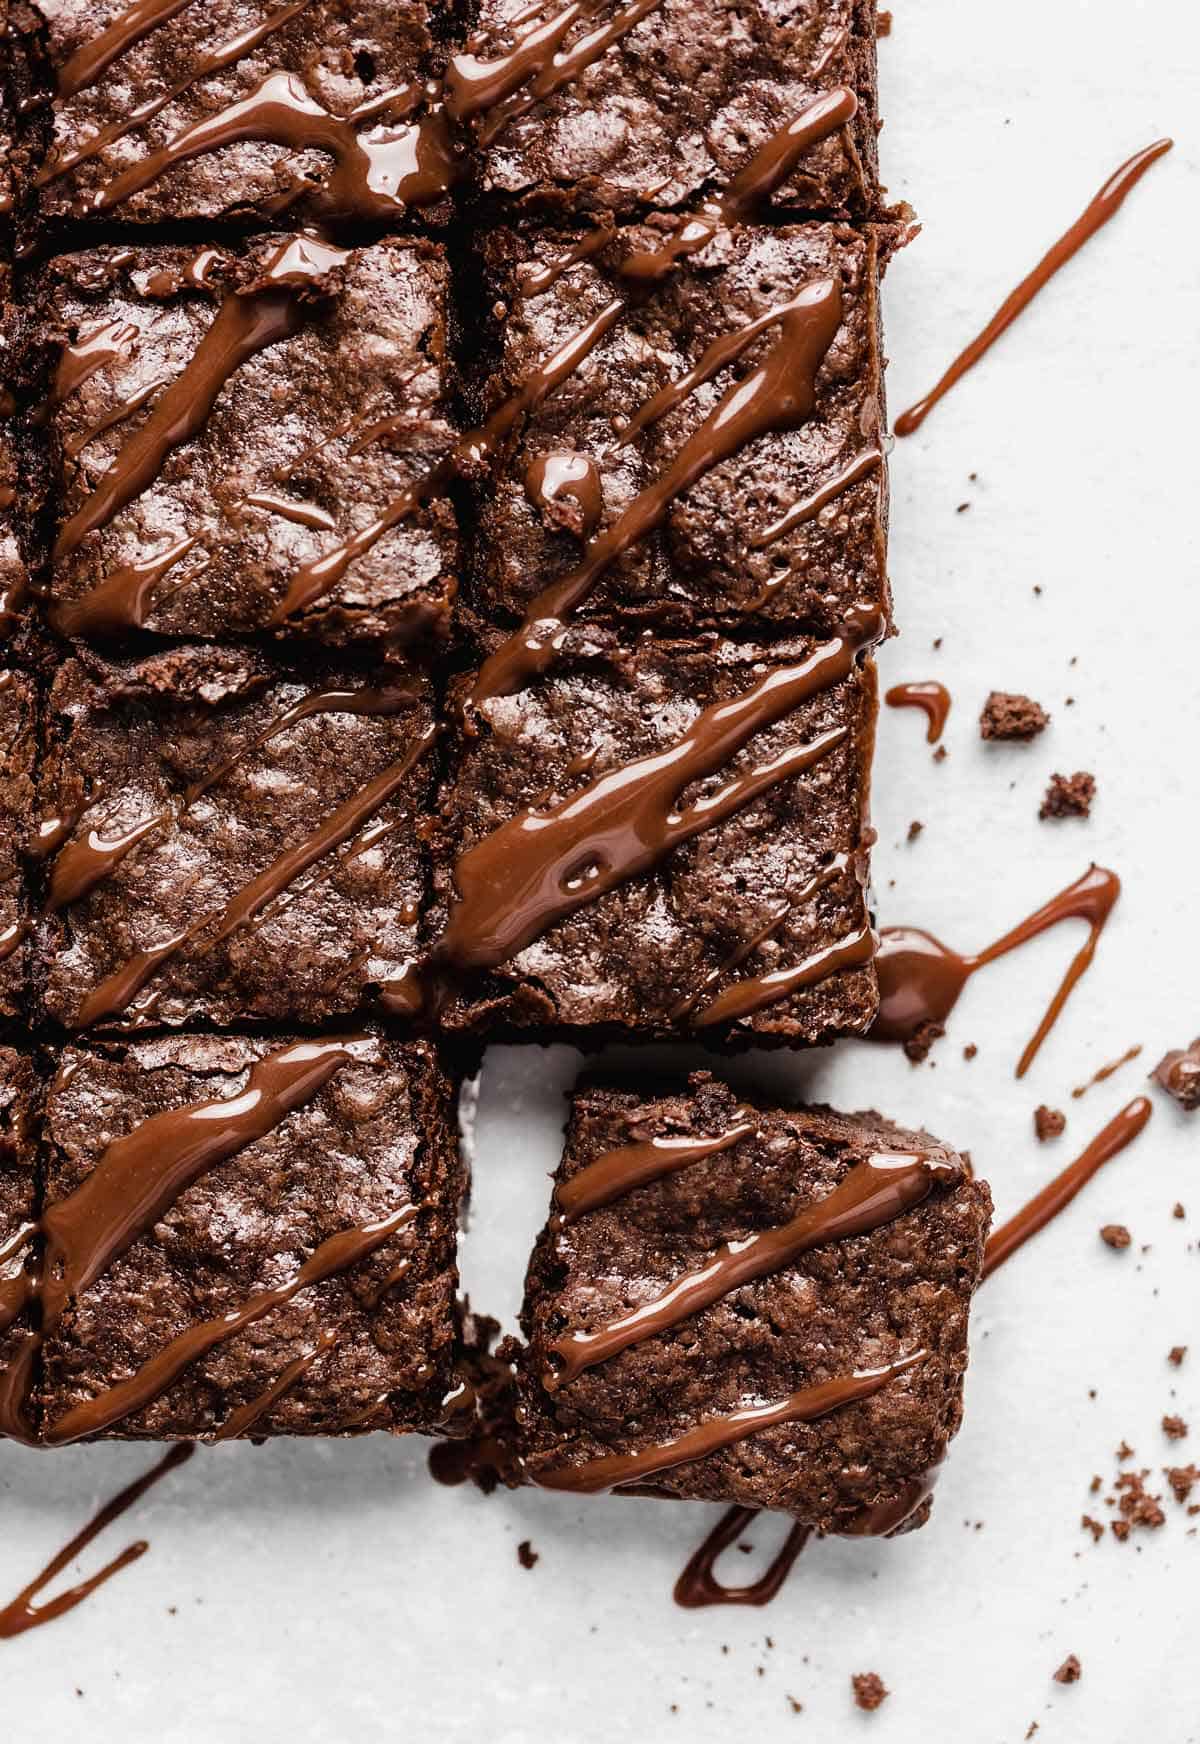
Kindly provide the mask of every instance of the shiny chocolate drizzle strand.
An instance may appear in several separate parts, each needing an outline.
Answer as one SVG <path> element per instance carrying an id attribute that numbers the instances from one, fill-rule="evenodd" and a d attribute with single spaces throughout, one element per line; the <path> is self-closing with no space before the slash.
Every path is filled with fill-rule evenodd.
<path id="1" fill-rule="evenodd" d="M 1045 1014 L 1019 1060 L 1015 1076 L 1023 1077 L 1060 1015 L 1071 992 L 1091 964 L 1100 937 L 1121 891 L 1118 875 L 1093 864 L 1085 874 L 988 947 L 975 955 L 959 954 L 923 930 L 901 927 L 883 928 L 876 962 L 880 986 L 880 1008 L 869 1037 L 878 1041 L 907 1041 L 926 1023 L 944 1024 L 973 973 L 1066 919 L 1082 919 L 1089 925 L 1088 937 L 1072 961 Z"/>
<path id="2" fill-rule="evenodd" d="M 753 1109 L 739 1110 L 740 1119 L 720 1135 L 698 1138 L 691 1135 L 662 1135 L 608 1151 L 556 1187 L 554 1195 L 558 1227 L 563 1227 L 645 1184 L 727 1150 L 756 1131 Z"/>
<path id="3" fill-rule="evenodd" d="M 809 744 L 791 747 L 679 811 L 678 798 L 690 783 L 717 772 L 754 737 L 812 697 L 849 677 L 860 651 L 874 639 L 880 627 L 875 613 L 854 613 L 843 634 L 817 646 L 805 661 L 772 669 L 747 692 L 701 711 L 686 734 L 671 745 L 609 772 L 550 808 L 520 812 L 460 856 L 453 871 L 457 895 L 436 950 L 441 959 L 462 967 L 491 967 L 512 957 L 558 921 L 661 860 L 674 847 L 727 818 L 767 789 L 815 764 L 847 736 L 844 728 L 831 729 Z"/>
<path id="4" fill-rule="evenodd" d="M 674 1603 L 684 1608 L 702 1608 L 719 1604 L 762 1606 L 770 1602 L 783 1586 L 794 1564 L 811 1537 L 812 1527 L 793 1521 L 782 1545 L 762 1575 L 755 1582 L 738 1586 L 726 1585 L 716 1578 L 715 1567 L 719 1557 L 743 1535 L 759 1517 L 759 1510 L 734 1505 L 726 1511 L 689 1560 L 673 1589 Z"/>
<path id="5" fill-rule="evenodd" d="M 946 687 L 938 681 L 909 681 L 892 686 L 885 694 L 885 703 L 892 708 L 917 708 L 925 714 L 927 722 L 926 740 L 933 745 L 941 739 L 950 710 L 952 699 Z"/>
<path id="6" fill-rule="evenodd" d="M 567 1385 L 587 1369 L 648 1338 L 657 1336 L 737 1289 L 786 1267 L 815 1247 L 873 1231 L 921 1204 L 937 1183 L 952 1184 L 961 1180 L 961 1166 L 949 1157 L 914 1153 L 878 1153 L 854 1165 L 837 1187 L 781 1225 L 720 1246 L 706 1264 L 679 1277 L 658 1295 L 591 1331 L 569 1330 L 549 1346 L 561 1365 L 543 1378 L 551 1391 Z"/>
<path id="7" fill-rule="evenodd" d="M 50 1599 L 40 1600 L 47 1586 L 73 1562 L 104 1530 L 138 1501 L 154 1485 L 189 1459 L 195 1451 L 192 1443 L 179 1443 L 173 1447 L 142 1476 L 116 1494 L 95 1516 L 9 1603 L 0 1608 L 0 1640 L 8 1640 L 52 1621 L 75 1608 L 110 1579 L 144 1555 L 150 1545 L 144 1540 L 135 1541 L 95 1574 Z"/>
<path id="8" fill-rule="evenodd" d="M 918 430 L 934 407 L 983 356 L 1074 254 L 1115 215 L 1125 198 L 1153 163 L 1172 148 L 1173 141 L 1165 137 L 1140 151 L 1124 163 L 1112 174 L 1078 219 L 1007 298 L 987 326 L 953 362 L 930 392 L 895 421 L 895 435 L 904 437 Z"/>

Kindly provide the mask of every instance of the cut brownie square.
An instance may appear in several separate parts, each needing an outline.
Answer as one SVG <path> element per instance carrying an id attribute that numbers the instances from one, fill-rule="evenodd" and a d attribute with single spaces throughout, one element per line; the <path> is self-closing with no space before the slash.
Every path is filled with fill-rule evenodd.
<path id="1" fill-rule="evenodd" d="M 4 746 L 0 773 L 0 1016 L 29 1018 L 30 923 L 28 894 L 23 855 L 33 806 L 37 723 L 34 685 L 30 678 L 13 670 L 0 670 L 0 745 Z"/>
<path id="2" fill-rule="evenodd" d="M 200 643 L 115 662 L 83 647 L 63 663 L 52 684 L 39 802 L 47 878 L 42 944 L 46 1007 L 65 1026 L 179 1024 L 196 1017 L 227 1024 L 259 1020 L 311 1023 L 373 1003 L 404 1012 L 414 1006 L 409 976 L 426 879 L 420 830 L 433 793 L 431 689 L 416 671 L 393 665 L 372 676 L 328 661 L 297 666 L 270 659 L 257 649 Z"/>
<path id="3" fill-rule="evenodd" d="M 779 360 L 789 344 L 788 305 L 823 289 L 830 306 L 811 355 L 788 364 L 793 397 L 767 428 L 676 493 L 659 525 L 608 565 L 582 607 L 583 616 L 622 614 L 675 629 L 754 618 L 827 631 L 855 604 L 886 612 L 884 418 L 878 299 L 880 259 L 896 238 L 887 228 L 813 224 L 770 229 L 746 224 L 723 231 L 666 275 L 635 287 L 625 268 L 669 249 L 677 223 L 661 217 L 617 231 L 494 232 L 484 244 L 489 303 L 504 314 L 496 323 L 500 359 L 483 393 L 489 410 L 520 394 L 575 333 L 583 335 L 574 369 L 535 405 L 502 455 L 496 483 L 481 503 L 482 548 L 474 591 L 481 616 L 499 623 L 523 614 L 537 593 L 581 564 L 587 539 L 609 530 L 634 501 L 651 492 L 735 388 Z"/>
<path id="4" fill-rule="evenodd" d="M 55 1444 L 86 1437 L 212 1438 L 434 1428 L 452 1381 L 456 1323 L 456 1229 L 464 1183 L 452 1119 L 451 1090 L 428 1045 L 363 1036 L 298 1040 L 191 1035 L 89 1049 L 66 1048 L 46 1102 L 47 1178 L 43 1225 L 49 1259 L 40 1294 L 46 1332 L 36 1404 L 43 1440 Z"/>
<path id="5" fill-rule="evenodd" d="M 526 1285 L 518 1410 L 526 1475 L 538 1485 L 580 1492 L 614 1489 L 783 1510 L 827 1533 L 879 1533 L 924 1523 L 934 1476 L 961 1418 L 970 1298 L 980 1276 L 991 1195 L 955 1153 L 924 1132 L 904 1131 L 874 1113 L 843 1115 L 826 1108 L 764 1108 L 740 1103 L 730 1088 L 701 1072 L 679 1090 L 599 1084 L 577 1091 L 554 1195 L 554 1214 L 534 1250 Z"/>
<path id="6" fill-rule="evenodd" d="M 717 0 L 625 0 L 602 11 L 576 5 L 531 9 L 524 0 L 482 0 L 470 54 L 453 57 L 448 78 L 451 110 L 477 128 L 480 184 L 485 192 L 557 209 L 626 212 L 652 202 L 669 208 L 729 183 L 750 156 L 771 143 L 804 109 L 842 87 L 858 102 L 801 157 L 774 195 L 779 204 L 814 212 L 869 214 L 877 208 L 875 7 L 872 0 L 807 0 L 784 9 L 756 0 L 731 8 Z"/>
<path id="7" fill-rule="evenodd" d="M 414 205 L 435 218 L 445 214 L 453 166 L 444 122 L 428 112 L 423 85 L 443 62 L 433 33 L 444 28 L 449 9 L 413 0 L 221 0 L 140 0 L 36 0 L 36 43 L 47 64 L 46 81 L 53 95 L 53 141 L 39 178 L 42 209 L 52 217 L 108 216 L 129 222 L 238 216 L 354 219 L 395 224 Z"/>
<path id="8" fill-rule="evenodd" d="M 141 627 L 171 635 L 224 637 L 263 631 L 340 643 L 363 641 L 395 646 L 446 628 L 457 555 L 455 515 L 443 499 L 419 504 L 407 496 L 453 445 L 445 353 L 448 273 L 442 249 L 426 240 L 389 241 L 346 251 L 308 237 L 274 237 L 232 248 L 105 248 L 59 257 L 45 267 L 30 294 L 47 373 L 45 410 L 60 472 L 60 511 L 51 585 L 51 620 L 66 634 L 101 638 Z M 395 524 L 375 525 L 398 502 Z"/>
<path id="9" fill-rule="evenodd" d="M 564 631 L 554 666 L 513 693 L 471 703 L 469 678 L 451 687 L 449 713 L 464 712 L 434 826 L 433 958 L 453 972 L 441 994 L 440 1021 L 450 1030 L 589 1028 L 645 1036 L 701 1032 L 707 1039 L 809 1043 L 868 1028 L 876 1010 L 875 945 L 864 890 L 869 849 L 865 814 L 875 707 L 875 670 L 863 651 L 869 634 L 861 623 L 823 644 L 800 638 L 767 644 L 708 637 L 680 643 L 643 637 L 633 643 L 598 624 Z"/>
<path id="10" fill-rule="evenodd" d="M 10 1365 L 27 1347 L 31 1276 L 27 1268 L 31 1234 L 39 1209 L 35 1136 L 37 1078 L 31 1059 L 9 1048 L 0 1046 L 0 1438 L 22 1427 L 14 1417 L 12 1390 L 6 1383 L 12 1373 Z"/>

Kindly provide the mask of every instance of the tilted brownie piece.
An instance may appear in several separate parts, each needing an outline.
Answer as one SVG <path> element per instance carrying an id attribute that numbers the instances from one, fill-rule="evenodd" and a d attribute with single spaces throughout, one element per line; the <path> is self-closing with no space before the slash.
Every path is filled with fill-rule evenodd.
<path id="1" fill-rule="evenodd" d="M 40 188 L 41 207 L 51 217 L 110 216 L 126 222 L 256 215 L 262 218 L 355 219 L 396 224 L 413 205 L 443 217 L 450 180 L 449 144 L 444 124 L 420 106 L 424 82 L 443 64 L 433 33 L 444 26 L 451 8 L 410 0 L 201 0 L 141 0 L 36 0 L 42 28 L 35 33 L 53 98 L 53 134 Z"/>
<path id="2" fill-rule="evenodd" d="M 660 216 L 615 232 L 497 230 L 483 244 L 499 358 L 482 395 L 489 413 L 529 392 L 574 335 L 581 336 L 574 367 L 535 403 L 503 450 L 495 484 L 481 493 L 481 552 L 474 592 L 481 615 L 496 623 L 524 614 L 535 594 L 585 561 L 594 535 L 606 536 L 682 464 L 688 475 L 653 528 L 607 565 L 580 608 L 581 615 L 625 614 L 673 629 L 757 619 L 828 630 L 856 603 L 886 613 L 884 415 L 878 300 L 880 259 L 897 238 L 887 227 L 739 225 L 722 231 L 663 276 L 637 284 L 628 263 L 668 255 L 679 221 Z M 713 437 L 713 417 L 742 384 L 776 370 L 791 390 L 764 419 L 767 429 L 746 429 L 729 455 Z"/>
<path id="3" fill-rule="evenodd" d="M 875 21 L 874 0 L 805 0 L 784 10 L 756 0 L 731 8 L 717 0 L 624 0 L 601 11 L 558 5 L 534 15 L 524 0 L 482 0 L 471 56 L 455 57 L 450 70 L 451 107 L 475 119 L 480 152 L 479 177 L 483 191 L 561 209 L 630 211 L 651 201 L 669 208 L 730 182 L 749 157 L 781 133 L 808 106 L 842 86 L 857 100 L 857 110 L 811 145 L 774 196 L 779 204 L 814 212 L 871 214 L 878 206 Z"/>
<path id="4" fill-rule="evenodd" d="M 0 670 L 0 745 L 4 748 L 0 767 L 0 1016 L 29 1018 L 30 925 L 28 892 L 22 855 L 33 807 L 37 723 L 34 685 L 30 678 L 13 670 Z"/>
<path id="5" fill-rule="evenodd" d="M 446 628 L 457 555 L 455 519 L 444 499 L 417 506 L 407 496 L 453 445 L 445 353 L 448 273 L 441 247 L 418 239 L 343 250 L 311 238 L 272 236 L 233 248 L 104 248 L 56 258 L 43 269 L 30 294 L 43 354 L 48 425 L 62 483 L 51 587 L 51 619 L 66 634 L 103 638 L 140 626 L 171 635 L 224 637 L 259 632 L 396 646 Z M 350 542 L 399 502 L 396 522 L 349 551 Z"/>
<path id="6" fill-rule="evenodd" d="M 11 1360 L 19 1357 L 28 1337 L 21 1318 L 27 1294 L 28 1247 L 21 1237 L 33 1227 L 39 1209 L 35 1136 L 37 1078 L 31 1059 L 9 1048 L 0 1046 L 0 1439 L 13 1429 L 5 1382 Z"/>
<path id="7" fill-rule="evenodd" d="M 456 1228 L 464 1184 L 451 1111 L 451 1090 L 429 1047 L 362 1035 L 308 1040 L 184 1035 L 87 1050 L 67 1047 L 46 1103 L 47 1183 L 42 1226 L 52 1261 L 39 1292 L 46 1336 L 35 1410 L 42 1438 L 53 1445 L 86 1436 L 207 1438 L 434 1428 L 451 1382 L 456 1323 Z"/>
<path id="8" fill-rule="evenodd" d="M 472 702 L 470 677 L 451 687 L 448 714 L 464 713 L 434 825 L 433 957 L 453 975 L 442 995 L 440 1021 L 449 1029 L 553 1031 L 585 1027 L 644 1036 L 701 1032 L 707 1039 L 799 1043 L 867 1029 L 876 1011 L 875 946 L 865 897 L 868 839 L 865 815 L 875 708 L 875 678 L 862 625 L 824 643 L 801 638 L 767 644 L 705 638 L 687 642 L 628 638 L 595 625 L 563 632 L 555 665 L 514 693 Z"/>
<path id="9" fill-rule="evenodd" d="M 226 1024 L 258 1020 L 311 1023 L 376 1003 L 406 1013 L 414 1003 L 406 980 L 426 888 L 421 823 L 433 794 L 431 689 L 417 672 L 396 665 L 368 673 L 327 661 L 291 666 L 252 648 L 201 644 L 112 663 L 82 647 L 62 664 L 51 689 L 39 804 L 47 886 L 41 944 L 47 1009 L 63 1024 L 180 1024 L 195 1016 Z"/>
<path id="10" fill-rule="evenodd" d="M 783 1510 L 827 1532 L 877 1534 L 924 1523 L 934 1476 L 961 1418 L 970 1298 L 980 1275 L 991 1197 L 956 1154 L 926 1133 L 902 1130 L 874 1113 L 843 1115 L 826 1108 L 767 1109 L 739 1103 L 730 1087 L 701 1073 L 680 1090 L 588 1084 L 576 1093 L 550 1222 L 534 1250 L 526 1284 L 518 1409 L 526 1474 L 536 1484 L 582 1492 L 611 1488 Z"/>

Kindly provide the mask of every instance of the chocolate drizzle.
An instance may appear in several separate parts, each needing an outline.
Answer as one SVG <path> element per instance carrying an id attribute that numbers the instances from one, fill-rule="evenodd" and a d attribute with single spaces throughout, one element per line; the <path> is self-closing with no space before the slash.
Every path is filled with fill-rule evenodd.
<path id="1" fill-rule="evenodd" d="M 895 685 L 885 693 L 885 702 L 892 708 L 914 707 L 922 711 L 927 717 L 926 741 L 932 745 L 940 740 L 950 711 L 952 699 L 948 689 L 938 681 L 913 681 Z"/>
<path id="2" fill-rule="evenodd" d="M 608 1151 L 557 1187 L 554 1194 L 558 1227 L 564 1227 L 582 1216 L 629 1193 L 637 1187 L 729 1149 L 756 1130 L 752 1109 L 738 1110 L 741 1117 L 723 1133 L 713 1137 L 696 1138 L 689 1135 L 663 1135 Z"/>
<path id="3" fill-rule="evenodd" d="M 741 1586 L 727 1586 L 716 1579 L 715 1566 L 720 1556 L 741 1537 L 759 1515 L 757 1510 L 735 1506 L 726 1511 L 689 1560 L 673 1589 L 674 1603 L 684 1608 L 701 1608 L 720 1604 L 763 1606 L 776 1596 L 811 1536 L 812 1528 L 794 1521 L 780 1549 L 757 1581 Z"/>
<path id="4" fill-rule="evenodd" d="M 859 1372 L 807 1387 L 773 1403 L 746 1407 L 732 1413 L 705 1421 L 672 1441 L 652 1445 L 631 1454 L 606 1455 L 577 1464 L 530 1472 L 531 1480 L 540 1487 L 590 1495 L 645 1480 L 661 1472 L 710 1455 L 775 1425 L 797 1422 L 812 1422 L 845 1406 L 870 1397 L 903 1372 L 924 1360 L 925 1352 L 919 1351 L 882 1368 Z"/>
<path id="5" fill-rule="evenodd" d="M 543 1377 L 548 1389 L 560 1389 L 591 1367 L 648 1338 L 657 1336 L 738 1288 L 784 1268 L 815 1247 L 873 1231 L 919 1205 L 938 1183 L 957 1183 L 961 1178 L 961 1166 L 947 1157 L 913 1153 L 880 1153 L 854 1165 L 837 1187 L 781 1225 L 721 1246 L 704 1266 L 684 1274 L 656 1296 L 592 1331 L 569 1331 L 554 1341 L 550 1347 L 562 1366 Z"/>
<path id="6" fill-rule="evenodd" d="M 190 1442 L 174 1445 L 145 1475 L 119 1491 L 14 1599 L 0 1609 L 0 1640 L 7 1640 L 50 1622 L 72 1610 L 115 1575 L 143 1556 L 149 1547 L 145 1540 L 136 1540 L 97 1573 L 51 1599 L 37 1602 L 49 1583 L 70 1566 L 93 1541 L 161 1479 L 187 1461 L 196 1450 Z"/>
<path id="7" fill-rule="evenodd" d="M 526 495 L 545 520 L 585 540 L 591 537 L 600 521 L 603 509 L 603 495 L 599 469 L 591 457 L 568 450 L 553 450 L 535 456 L 527 470 L 525 480 Z"/>
<path id="8" fill-rule="evenodd" d="M 678 811 L 678 797 L 691 782 L 718 771 L 755 736 L 810 698 L 848 678 L 859 652 L 878 632 L 878 617 L 865 611 L 855 615 L 844 633 L 817 647 L 806 661 L 772 669 L 747 692 L 702 711 L 686 734 L 672 745 L 605 774 L 547 810 L 524 810 L 460 856 L 454 872 L 457 896 L 436 949 L 441 959 L 462 967 L 491 967 L 508 959 L 560 920 L 661 860 L 674 847 L 722 821 L 770 787 L 811 767 L 845 738 L 845 728 L 832 729 L 808 744 L 792 747 Z"/>
<path id="9" fill-rule="evenodd" d="M 1018 1078 L 1025 1074 L 1062 1011 L 1072 990 L 1091 964 L 1101 934 L 1121 891 L 1117 874 L 1094 865 L 1084 875 L 979 954 L 966 956 L 954 951 L 926 932 L 910 928 L 883 928 L 876 963 L 880 985 L 880 1009 L 870 1034 L 877 1041 L 908 1041 L 925 1023 L 944 1024 L 968 981 L 975 972 L 1066 919 L 1082 919 L 1089 925 L 1088 937 L 1070 965 L 1045 1014 L 1021 1056 L 1015 1073 Z"/>
<path id="10" fill-rule="evenodd" d="M 1138 152 L 1114 172 L 1068 231 L 1055 243 L 1029 275 L 1013 291 L 978 337 L 956 359 L 929 393 L 895 421 L 896 436 L 913 435 L 940 400 L 977 363 L 1053 277 L 1092 236 L 1113 217 L 1128 194 L 1154 162 L 1172 148 L 1173 140 L 1162 139 Z"/>

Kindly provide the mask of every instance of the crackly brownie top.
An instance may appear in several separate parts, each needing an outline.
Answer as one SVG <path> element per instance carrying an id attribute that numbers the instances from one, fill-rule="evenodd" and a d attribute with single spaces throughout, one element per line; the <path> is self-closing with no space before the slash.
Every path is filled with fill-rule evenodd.
<path id="1" fill-rule="evenodd" d="M 818 644 L 801 638 L 764 645 L 705 638 L 687 644 L 643 638 L 634 645 L 610 631 L 577 625 L 564 637 L 552 670 L 515 693 L 469 705 L 470 734 L 460 738 L 436 819 L 435 955 L 464 977 L 442 1011 L 445 1020 L 614 1025 L 657 1031 L 732 1030 L 810 1040 L 840 1029 L 865 1029 L 875 1012 L 873 945 L 862 888 L 865 802 L 875 679 L 849 636 Z M 452 707 L 470 702 L 468 680 L 451 692 Z"/>
<path id="2" fill-rule="evenodd" d="M 522 1396 L 527 1466 L 537 1482 L 592 1460 L 651 1449 L 742 1410 L 874 1371 L 891 1371 L 877 1388 L 813 1421 L 782 1421 L 649 1477 L 656 1491 L 786 1509 L 829 1530 L 877 1529 L 909 1499 L 918 1508 L 960 1417 L 969 1299 L 979 1274 L 990 1203 L 986 1187 L 969 1179 L 959 1159 L 927 1134 L 901 1130 L 874 1114 L 843 1116 L 825 1108 L 766 1109 L 740 1102 L 729 1087 L 701 1073 L 676 1094 L 594 1084 L 577 1092 L 556 1187 L 555 1217 L 534 1250 L 522 1323 L 530 1345 L 523 1361 Z M 854 1233 L 836 1237 L 828 1220 L 849 1194 L 865 1204 L 880 1171 L 897 1182 L 895 1203 L 883 1197 Z M 782 1233 L 793 1239 L 805 1218 L 815 1222 L 800 1250 L 769 1255 L 755 1276 L 718 1275 Z M 708 1304 L 681 1315 L 663 1293 L 711 1265 L 713 1282 Z M 632 1337 L 611 1338 L 622 1317 L 640 1308 L 645 1318 Z"/>
<path id="3" fill-rule="evenodd" d="M 3 760 L 0 769 L 0 1011 L 5 1015 L 27 1015 L 26 983 L 29 952 L 28 900 L 21 851 L 33 804 L 36 739 L 35 693 L 31 679 L 12 670 L 0 670 L 0 743 L 3 747 Z"/>
<path id="4" fill-rule="evenodd" d="M 454 1325 L 454 1238 L 463 1181 L 447 1125 L 449 1091 L 426 1044 L 401 1045 L 362 1035 L 304 1040 L 209 1036 L 161 1039 L 99 1050 L 67 1049 L 48 1096 L 45 1237 L 65 1281 L 42 1283 L 46 1369 L 37 1400 L 47 1441 L 107 1431 L 152 1436 L 299 1433 L 436 1423 L 449 1379 Z"/>
<path id="5" fill-rule="evenodd" d="M 104 248 L 58 258 L 44 268 L 32 293 L 45 351 L 47 409 L 57 447 L 62 491 L 53 567 L 51 616 L 65 633 L 103 637 L 141 626 L 164 633 L 221 637 L 262 630 L 342 641 L 404 642 L 442 626 L 453 589 L 454 519 L 444 500 L 422 505 L 406 496 L 454 441 L 446 416 L 445 313 L 448 274 L 441 249 L 422 241 L 390 241 L 346 251 L 300 236 L 274 237 L 232 248 Z M 350 552 L 349 543 L 398 503 L 396 520 Z M 323 562 L 343 550 L 347 560 L 330 573 Z"/>
<path id="6" fill-rule="evenodd" d="M 841 85 L 856 94 L 859 107 L 852 121 L 813 144 L 775 198 L 797 209 L 861 214 L 876 207 L 874 6 L 863 0 L 804 0 L 782 9 L 757 0 L 732 8 L 715 0 L 622 0 L 597 17 L 591 9 L 551 6 L 535 13 L 523 0 L 483 0 L 469 56 L 457 76 L 452 62 L 449 88 L 479 108 L 480 176 L 485 191 L 559 204 L 564 208 L 624 211 L 651 202 L 667 208 L 729 181 L 748 156 L 787 125 L 807 104 Z M 557 59 L 542 73 L 543 91 L 534 79 L 497 101 L 500 77 L 538 59 L 540 42 L 554 49 Z"/>
<path id="7" fill-rule="evenodd" d="M 520 615 L 541 588 L 579 563 L 587 541 L 604 532 L 686 452 L 737 384 L 777 365 L 791 339 L 789 304 L 823 293 L 830 309 L 811 356 L 811 399 L 803 370 L 794 370 L 797 400 L 674 498 L 661 524 L 610 565 L 582 608 L 589 613 L 634 612 L 657 624 L 736 619 L 747 614 L 828 629 L 855 602 L 886 609 L 882 390 L 877 317 L 878 234 L 835 225 L 726 228 L 654 282 L 631 280 L 629 266 L 669 252 L 679 221 L 660 217 L 616 232 L 497 230 L 483 244 L 490 287 L 496 295 L 498 363 L 486 390 L 491 407 L 522 391 L 577 334 L 582 340 L 577 364 L 521 425 L 482 504 L 481 610 L 494 618 Z"/>
<path id="8" fill-rule="evenodd" d="M 258 214 L 398 221 L 410 206 L 443 200 L 449 182 L 446 131 L 415 114 L 425 81 L 441 64 L 431 31 L 444 9 L 407 0 L 370 0 L 350 6 L 335 0 L 142 0 L 38 0 L 54 98 L 52 148 L 42 177 L 41 200 L 48 214 L 106 215 L 128 221 Z"/>
<path id="9" fill-rule="evenodd" d="M 373 674 L 325 662 L 298 668 L 251 649 L 190 645 L 113 663 L 83 648 L 60 667 L 49 697 L 49 738 L 39 791 L 39 828 L 33 847 L 46 860 L 45 999 L 51 1014 L 70 1026 L 100 1022 L 180 1023 L 196 1016 L 229 1023 L 252 1017 L 312 1022 L 396 994 L 401 1007 L 425 885 L 419 822 L 431 788 L 432 713 L 428 680 L 395 665 Z"/>

